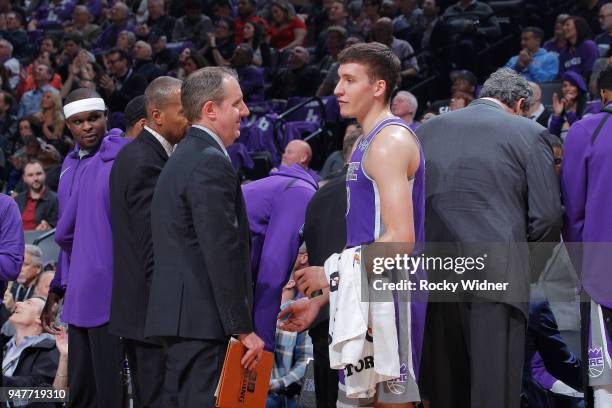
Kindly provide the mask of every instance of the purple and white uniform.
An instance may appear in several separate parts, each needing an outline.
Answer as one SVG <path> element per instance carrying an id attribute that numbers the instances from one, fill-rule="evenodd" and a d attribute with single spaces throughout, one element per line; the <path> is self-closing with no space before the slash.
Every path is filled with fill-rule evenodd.
<path id="1" fill-rule="evenodd" d="M 364 170 L 364 159 L 371 144 L 378 133 L 387 126 L 400 126 L 408 130 L 419 146 L 420 158 L 419 166 L 414 176 L 410 178 L 412 192 L 415 239 L 415 247 L 420 248 L 424 242 L 425 188 L 425 161 L 423 151 L 408 123 L 397 117 L 392 117 L 383 120 L 367 135 L 361 139 L 350 160 L 346 177 L 347 189 L 347 248 L 369 244 L 380 238 L 384 231 L 381 214 L 381 206 L 379 190 L 376 182 Z M 398 333 L 401 374 L 398 379 L 379 383 L 377 389 L 378 401 L 389 403 L 401 403 L 421 400 L 416 382 L 420 361 L 424 330 L 426 302 L 401 303 L 396 301 L 396 322 Z M 340 392 L 338 406 L 350 406 Z M 425 279 L 423 270 L 416 274 L 418 279 Z"/>

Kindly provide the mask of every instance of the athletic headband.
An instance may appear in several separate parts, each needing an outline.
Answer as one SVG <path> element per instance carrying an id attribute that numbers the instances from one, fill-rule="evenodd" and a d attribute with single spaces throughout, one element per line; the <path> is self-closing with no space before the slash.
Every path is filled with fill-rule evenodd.
<path id="1" fill-rule="evenodd" d="M 63 107 L 64 116 L 67 119 L 76 114 L 84 112 L 93 111 L 106 111 L 106 106 L 104 100 L 101 98 L 87 98 L 85 99 L 79 100 L 68 104 Z"/>

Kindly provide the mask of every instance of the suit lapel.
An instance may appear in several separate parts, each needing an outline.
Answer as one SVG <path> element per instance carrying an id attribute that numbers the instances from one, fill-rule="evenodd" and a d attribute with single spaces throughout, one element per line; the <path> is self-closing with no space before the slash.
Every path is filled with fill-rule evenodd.
<path id="1" fill-rule="evenodd" d="M 207 132 L 199 128 L 192 126 L 189 131 L 189 135 L 191 135 L 205 142 L 209 145 L 220 151 L 221 153 L 225 155 L 224 151 L 214 138 Z"/>
<path id="2" fill-rule="evenodd" d="M 143 129 L 137 138 L 145 143 L 149 144 L 153 149 L 164 161 L 164 162 L 168 160 L 168 156 L 165 150 L 161 144 L 150 132 L 145 129 Z"/>

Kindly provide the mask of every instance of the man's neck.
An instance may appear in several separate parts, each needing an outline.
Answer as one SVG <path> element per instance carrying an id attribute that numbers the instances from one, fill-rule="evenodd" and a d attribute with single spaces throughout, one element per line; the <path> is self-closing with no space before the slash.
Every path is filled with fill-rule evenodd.
<path id="1" fill-rule="evenodd" d="M 400 118 L 408 124 L 412 124 L 414 120 L 414 118 L 412 114 L 408 114 L 400 117 Z"/>
<path id="2" fill-rule="evenodd" d="M 129 66 L 126 70 L 121 73 L 118 73 L 114 76 L 117 78 L 123 78 L 127 75 L 129 71 Z"/>
<path id="3" fill-rule="evenodd" d="M 164 134 L 162 129 L 156 125 L 151 123 L 146 123 L 146 126 L 157 133 L 169 143 L 172 145 L 175 145 L 171 142 L 170 142 Z"/>
<path id="4" fill-rule="evenodd" d="M 46 82 L 35 82 L 36 89 L 40 89 L 44 87 L 50 83 L 48 82 L 44 81 Z"/>
<path id="5" fill-rule="evenodd" d="M 37 191 L 32 189 L 29 190 L 30 197 L 35 200 L 37 200 L 41 198 L 44 194 L 45 188 L 44 190 L 44 187 Z"/>
<path id="6" fill-rule="evenodd" d="M 376 126 L 380 122 L 385 119 L 393 116 L 388 106 L 386 105 L 382 106 L 375 103 L 375 107 L 368 110 L 368 111 L 365 115 L 356 118 L 363 130 L 365 135 L 368 135 Z"/>
<path id="7" fill-rule="evenodd" d="M 15 339 L 15 343 L 18 347 L 25 337 L 33 336 L 37 336 L 42 334 L 41 328 L 38 326 L 23 326 L 15 325 L 16 332 Z"/>

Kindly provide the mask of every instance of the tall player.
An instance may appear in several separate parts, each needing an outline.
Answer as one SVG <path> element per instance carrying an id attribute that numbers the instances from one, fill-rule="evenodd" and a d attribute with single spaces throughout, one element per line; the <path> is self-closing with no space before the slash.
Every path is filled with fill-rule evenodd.
<path id="1" fill-rule="evenodd" d="M 399 80 L 400 61 L 390 48 L 378 43 L 354 44 L 339 55 L 339 81 L 334 91 L 340 105 L 341 116 L 349 118 L 356 118 L 363 129 L 364 135 L 353 152 L 347 174 L 347 248 L 375 243 L 406 243 L 410 246 L 424 241 L 424 157 L 416 137 L 405 122 L 391 114 L 390 107 L 391 95 Z M 411 407 L 413 401 L 421 400 L 416 385 L 424 320 L 424 315 L 415 317 L 415 306 L 399 308 L 401 310 L 412 311 L 412 327 L 399 327 L 400 359 L 406 368 L 398 381 L 406 383 L 400 388 L 405 391 L 398 395 L 382 382 L 377 388 L 375 407 Z M 326 288 L 323 296 L 300 300 L 284 310 L 279 317 L 290 316 L 283 325 L 283 330 L 302 331 L 309 327 L 320 308 L 330 299 Z M 296 274 L 299 289 L 307 294 L 328 286 L 323 267 L 309 267 Z"/>

